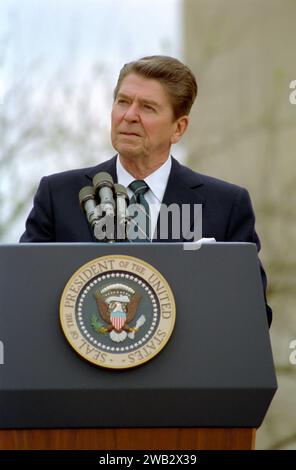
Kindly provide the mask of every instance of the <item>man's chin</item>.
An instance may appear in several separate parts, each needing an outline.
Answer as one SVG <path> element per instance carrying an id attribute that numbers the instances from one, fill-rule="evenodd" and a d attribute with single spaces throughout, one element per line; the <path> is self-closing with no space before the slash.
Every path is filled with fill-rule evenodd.
<path id="1" fill-rule="evenodd" d="M 143 150 L 134 146 L 130 145 L 119 145 L 115 147 L 120 156 L 124 158 L 131 159 L 137 158 L 143 154 Z"/>

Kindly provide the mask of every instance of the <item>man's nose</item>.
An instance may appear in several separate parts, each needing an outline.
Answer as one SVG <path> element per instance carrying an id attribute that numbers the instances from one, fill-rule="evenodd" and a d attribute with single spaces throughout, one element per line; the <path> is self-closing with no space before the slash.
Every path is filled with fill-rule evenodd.
<path id="1" fill-rule="evenodd" d="M 139 109 L 137 104 L 136 103 L 132 103 L 127 110 L 124 116 L 124 119 L 130 122 L 135 122 L 139 121 Z"/>

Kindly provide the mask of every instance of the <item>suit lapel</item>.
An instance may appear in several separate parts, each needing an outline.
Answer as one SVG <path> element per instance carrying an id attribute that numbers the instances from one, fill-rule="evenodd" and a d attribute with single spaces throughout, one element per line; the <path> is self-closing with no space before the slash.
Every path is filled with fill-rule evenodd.
<path id="1" fill-rule="evenodd" d="M 173 238 L 172 228 L 169 226 L 168 233 L 168 239 L 160 239 L 160 224 L 161 212 L 160 212 L 157 223 L 157 237 L 152 240 L 159 242 L 177 241 L 181 242 L 185 240 L 186 233 L 182 233 L 182 223 L 185 223 L 184 216 L 182 209 L 182 205 L 187 205 L 189 220 L 186 220 L 188 228 L 187 233 L 193 228 L 194 222 L 194 204 L 205 204 L 205 197 L 202 191 L 203 183 L 202 176 L 183 166 L 176 160 L 172 157 L 172 167 L 167 186 L 162 203 L 167 207 L 173 204 L 177 204 L 180 209 L 180 224 L 179 226 L 180 238 L 177 239 Z"/>
<path id="2" fill-rule="evenodd" d="M 169 205 L 173 203 L 184 204 L 204 203 L 205 199 L 204 195 L 196 188 L 202 187 L 203 183 L 202 179 L 200 175 L 181 165 L 176 159 L 172 158 L 172 166 L 166 190 L 164 196 L 163 200 L 163 204 Z"/>

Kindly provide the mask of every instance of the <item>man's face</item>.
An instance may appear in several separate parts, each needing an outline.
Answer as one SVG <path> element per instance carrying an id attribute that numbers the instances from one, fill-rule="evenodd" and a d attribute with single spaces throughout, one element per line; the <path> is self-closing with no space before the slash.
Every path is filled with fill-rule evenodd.
<path id="1" fill-rule="evenodd" d="M 156 79 L 148 79 L 136 74 L 129 74 L 122 82 L 112 108 L 112 129 L 111 136 L 113 147 L 117 150 L 119 154 L 126 158 L 149 157 L 153 161 L 163 161 L 168 156 L 170 149 L 172 143 L 176 143 L 181 137 L 178 127 L 178 120 L 174 119 L 172 106 L 169 98 L 163 86 Z"/>

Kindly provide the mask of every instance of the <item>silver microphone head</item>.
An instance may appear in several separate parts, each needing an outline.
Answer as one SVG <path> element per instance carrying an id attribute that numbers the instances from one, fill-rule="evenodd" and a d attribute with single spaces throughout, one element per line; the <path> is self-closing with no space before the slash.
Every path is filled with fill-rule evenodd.
<path id="1" fill-rule="evenodd" d="M 101 187 L 102 187 L 106 186 L 112 189 L 114 184 L 112 176 L 109 173 L 105 172 L 98 172 L 93 178 L 93 185 L 96 193 Z"/>
<path id="2" fill-rule="evenodd" d="M 84 186 L 79 192 L 79 201 L 82 208 L 83 208 L 86 201 L 92 199 L 94 199 L 95 195 L 95 192 L 93 187 L 89 186 Z"/>
<path id="3" fill-rule="evenodd" d="M 121 197 L 126 197 L 124 198 L 128 199 L 127 189 L 124 185 L 118 184 L 114 184 L 114 189 L 116 196 Z"/>
<path id="4" fill-rule="evenodd" d="M 97 208 L 96 207 L 94 188 L 89 186 L 86 186 L 81 189 L 79 193 L 79 201 L 82 208 L 85 211 L 87 219 L 91 226 L 93 227 L 98 219 L 95 208 Z"/>

